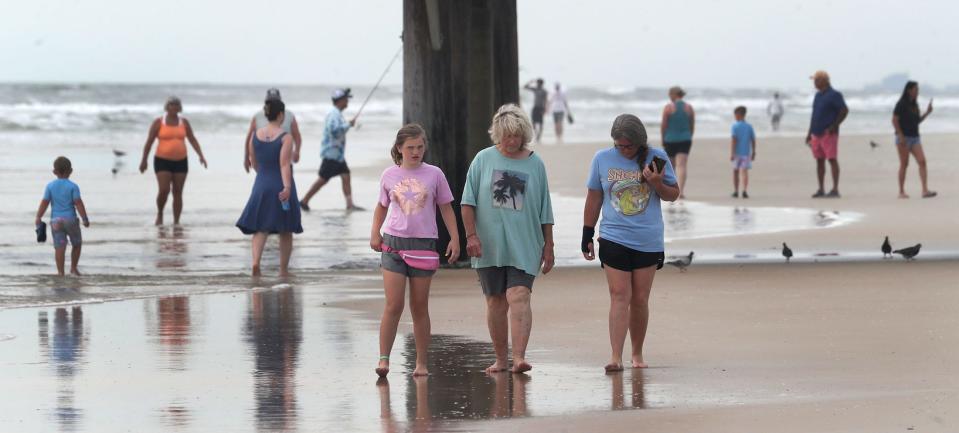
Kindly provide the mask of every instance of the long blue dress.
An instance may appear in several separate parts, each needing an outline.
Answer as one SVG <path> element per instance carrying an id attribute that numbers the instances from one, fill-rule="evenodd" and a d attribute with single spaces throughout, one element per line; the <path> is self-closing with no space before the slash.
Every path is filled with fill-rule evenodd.
<path id="1" fill-rule="evenodd" d="M 283 133 L 270 142 L 259 141 L 255 133 L 252 137 L 254 152 L 258 167 L 254 185 L 247 203 L 236 225 L 244 234 L 252 234 L 257 232 L 280 233 L 302 233 L 300 206 L 297 195 L 295 181 L 291 182 L 291 193 L 289 199 L 289 210 L 283 210 L 278 194 L 284 188 L 280 168 L 280 154 L 282 146 L 282 139 L 287 134 Z"/>

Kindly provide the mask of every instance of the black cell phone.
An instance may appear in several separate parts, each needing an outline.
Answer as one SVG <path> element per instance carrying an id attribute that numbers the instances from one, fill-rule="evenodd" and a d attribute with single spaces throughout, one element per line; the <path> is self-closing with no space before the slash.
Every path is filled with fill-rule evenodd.
<path id="1" fill-rule="evenodd" d="M 664 169 L 666 162 L 666 161 L 658 157 L 654 157 L 651 163 L 650 164 L 650 169 L 658 173 L 662 173 Z M 655 168 L 654 170 L 654 166 L 655 164 Z"/>

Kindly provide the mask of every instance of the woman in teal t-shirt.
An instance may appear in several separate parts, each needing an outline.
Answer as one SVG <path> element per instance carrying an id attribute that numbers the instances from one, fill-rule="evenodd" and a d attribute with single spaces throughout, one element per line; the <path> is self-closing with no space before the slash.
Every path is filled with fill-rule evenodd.
<path id="1" fill-rule="evenodd" d="M 664 108 L 661 124 L 661 135 L 663 147 L 667 154 L 671 163 L 676 169 L 680 194 L 679 198 L 685 198 L 683 193 L 686 182 L 686 169 L 689 154 L 691 150 L 692 140 L 695 128 L 695 113 L 693 107 L 684 101 L 685 91 L 679 86 L 670 87 L 668 94 L 670 101 Z"/>
<path id="2" fill-rule="evenodd" d="M 496 355 L 496 362 L 486 369 L 490 373 L 505 371 L 507 367 L 507 337 L 510 326 L 521 331 L 513 334 L 513 373 L 522 373 L 532 368 L 524 357 L 531 329 L 531 314 L 530 303 L 532 284 L 541 267 L 544 274 L 550 271 L 554 262 L 552 231 L 553 217 L 545 168 L 541 159 L 526 147 L 533 138 L 531 121 L 517 105 L 508 104 L 501 107 L 495 115 L 489 132 L 494 145 L 477 153 L 469 168 L 461 203 L 462 217 L 467 238 L 467 252 L 477 273 L 487 301 L 487 320 Z M 514 311 L 507 321 L 508 310 Z"/>

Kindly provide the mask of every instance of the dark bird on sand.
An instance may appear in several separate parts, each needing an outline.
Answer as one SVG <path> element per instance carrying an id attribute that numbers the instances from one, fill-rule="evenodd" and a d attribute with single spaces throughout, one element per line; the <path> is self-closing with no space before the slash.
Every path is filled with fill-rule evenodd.
<path id="1" fill-rule="evenodd" d="M 693 251 L 690 251 L 689 255 L 672 260 L 666 263 L 666 264 L 674 266 L 680 269 L 681 272 L 685 272 L 686 268 L 691 265 L 693 259 L 694 253 Z"/>
<path id="2" fill-rule="evenodd" d="M 881 247 L 881 249 L 884 258 L 891 257 L 892 255 L 892 248 L 887 235 Z"/>
<path id="3" fill-rule="evenodd" d="M 879 147 L 879 144 L 874 141 L 870 141 L 869 144 L 872 149 Z"/>
<path id="4" fill-rule="evenodd" d="M 121 150 L 113 149 L 112 151 L 115 156 L 117 157 L 121 157 L 125 155 L 126 153 L 126 152 Z"/>
<path id="5" fill-rule="evenodd" d="M 785 242 L 783 242 L 782 256 L 783 255 L 786 259 L 787 264 L 788 263 L 793 255 L 793 251 L 787 246 Z"/>
<path id="6" fill-rule="evenodd" d="M 901 254 L 905 259 L 909 260 L 913 260 L 919 253 L 921 247 L 921 243 L 914 246 L 900 249 L 893 251 L 894 254 Z"/>

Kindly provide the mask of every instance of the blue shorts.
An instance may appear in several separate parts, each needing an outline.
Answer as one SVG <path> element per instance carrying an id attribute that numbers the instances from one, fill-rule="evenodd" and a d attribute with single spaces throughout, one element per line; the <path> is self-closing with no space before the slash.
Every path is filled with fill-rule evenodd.
<path id="1" fill-rule="evenodd" d="M 75 247 L 79 247 L 82 243 L 81 231 L 78 218 L 55 217 L 51 219 L 50 225 L 53 242 L 53 246 L 58 249 L 66 247 L 69 237 L 69 243 Z"/>
<path id="2" fill-rule="evenodd" d="M 732 166 L 734 170 L 745 169 L 751 169 L 751 155 L 736 155 L 732 161 Z"/>
<path id="3" fill-rule="evenodd" d="M 921 144 L 920 136 L 905 136 L 905 144 L 910 151 L 915 145 Z M 897 146 L 902 144 L 900 141 L 899 136 L 896 136 L 896 141 Z"/>

